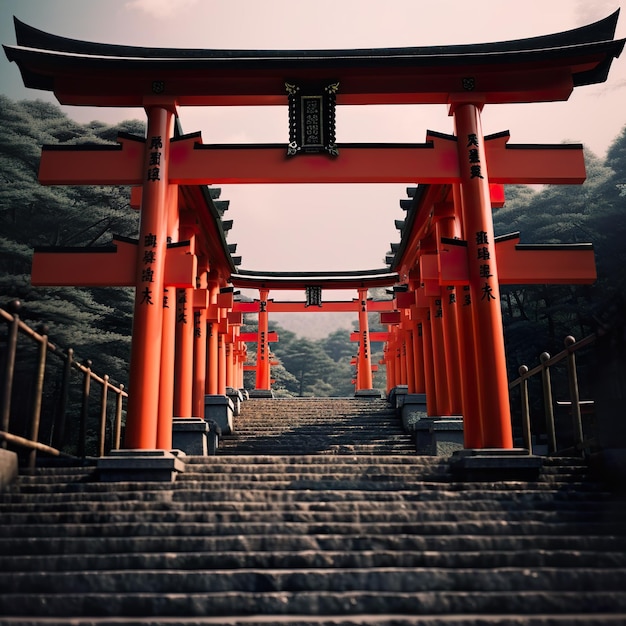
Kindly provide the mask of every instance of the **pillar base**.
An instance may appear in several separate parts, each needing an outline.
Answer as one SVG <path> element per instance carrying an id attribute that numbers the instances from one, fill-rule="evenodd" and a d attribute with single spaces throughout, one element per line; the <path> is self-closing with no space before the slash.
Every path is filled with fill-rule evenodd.
<path id="1" fill-rule="evenodd" d="M 463 437 L 463 418 L 452 416 L 450 417 L 427 417 L 419 420 L 415 425 L 417 453 L 422 455 L 441 456 L 449 456 L 458 451 L 462 450 L 464 442 Z"/>
<path id="2" fill-rule="evenodd" d="M 224 435 L 233 433 L 233 417 L 234 409 L 232 401 L 226 395 L 205 395 L 205 409 L 204 416 L 205 420 L 214 422 Z"/>
<path id="3" fill-rule="evenodd" d="M 185 472 L 185 462 L 179 457 L 184 457 L 184 453 L 176 454 L 168 451 L 158 450 L 129 449 L 125 450 L 110 451 L 109 456 L 98 459 L 96 467 L 99 482 L 155 481 L 174 482 L 178 473 Z"/>
<path id="4" fill-rule="evenodd" d="M 12 483 L 18 477 L 18 456 L 16 452 L 0 448 L 0 490 Z"/>
<path id="5" fill-rule="evenodd" d="M 233 404 L 233 416 L 239 416 L 241 411 L 241 404 L 243 400 L 243 396 L 241 392 L 237 389 L 230 387 L 226 387 L 226 396 L 230 399 Z"/>
<path id="6" fill-rule="evenodd" d="M 428 418 L 426 400 L 426 394 L 407 394 L 403 396 L 403 402 L 401 408 L 400 408 L 403 425 L 406 432 L 411 433 L 415 432 L 416 427 L 420 420 Z"/>
<path id="7" fill-rule="evenodd" d="M 248 391 L 249 398 L 275 398 L 272 390 L 253 389 Z"/>
<path id="8" fill-rule="evenodd" d="M 201 418 L 173 418 L 172 443 L 174 449 L 182 450 L 187 455 L 191 455 L 206 456 L 208 451 L 207 444 L 207 438 L 209 430 L 209 426 L 205 420 Z"/>
<path id="9" fill-rule="evenodd" d="M 394 408 L 399 409 L 404 403 L 405 398 L 408 394 L 408 385 L 398 385 L 391 390 L 388 395 L 388 399 L 390 403 Z"/>
<path id="10" fill-rule="evenodd" d="M 383 397 L 383 394 L 379 390 L 375 389 L 363 389 L 361 390 L 357 390 L 354 395 L 355 398 L 372 399 L 379 399 Z"/>
<path id="11" fill-rule="evenodd" d="M 543 457 L 530 454 L 528 450 L 520 448 L 506 449 L 487 448 L 483 449 L 464 449 L 454 453 L 450 461 L 450 470 L 457 480 L 477 481 L 535 480 L 537 480 L 543 464 Z"/>

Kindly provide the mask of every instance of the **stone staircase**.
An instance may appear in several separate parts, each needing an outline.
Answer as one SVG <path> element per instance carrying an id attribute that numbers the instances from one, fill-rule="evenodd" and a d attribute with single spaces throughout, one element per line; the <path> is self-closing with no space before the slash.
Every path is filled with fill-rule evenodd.
<path id="1" fill-rule="evenodd" d="M 252 399 L 242 404 L 241 414 L 236 420 L 234 435 L 226 435 L 220 442 L 219 454 L 357 454 L 382 455 L 415 454 L 416 449 L 414 437 L 405 433 L 395 411 L 385 399 L 326 398 L 278 398 L 274 399 Z"/>
<path id="2" fill-rule="evenodd" d="M 445 459 L 408 454 L 397 432 L 385 446 L 383 425 L 394 420 L 382 402 L 337 400 L 337 413 L 323 418 L 338 427 L 334 438 L 316 431 L 326 409 L 315 401 L 249 400 L 237 426 L 240 434 L 225 441 L 218 457 L 187 457 L 186 471 L 173 483 L 145 482 L 99 483 L 93 467 L 41 466 L 34 476 L 22 476 L 0 495 L 0 624 L 144 625 L 191 624 L 325 626 L 470 626 L 545 626 L 626 624 L 626 502 L 599 481 L 582 461 L 564 458 L 547 460 L 538 481 L 505 481 L 463 482 L 453 479 Z M 284 433 L 273 442 L 281 454 L 270 454 L 272 432 Z"/>

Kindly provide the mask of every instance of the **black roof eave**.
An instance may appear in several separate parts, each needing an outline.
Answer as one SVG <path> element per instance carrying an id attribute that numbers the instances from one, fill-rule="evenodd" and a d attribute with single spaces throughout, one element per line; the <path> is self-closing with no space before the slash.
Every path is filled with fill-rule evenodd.
<path id="1" fill-rule="evenodd" d="M 620 10 L 618 8 L 614 13 L 598 21 L 578 28 L 551 34 L 514 40 L 475 44 L 411 47 L 311 50 L 263 50 L 175 49 L 97 43 L 58 36 L 35 28 L 14 17 L 17 44 L 21 47 L 77 54 L 104 56 L 160 58 L 167 57 L 186 58 L 258 59 L 303 60 L 309 58 L 315 59 L 364 58 L 368 59 L 403 56 L 430 56 L 480 54 L 499 52 L 516 52 L 543 49 L 543 50 L 613 40 Z"/>

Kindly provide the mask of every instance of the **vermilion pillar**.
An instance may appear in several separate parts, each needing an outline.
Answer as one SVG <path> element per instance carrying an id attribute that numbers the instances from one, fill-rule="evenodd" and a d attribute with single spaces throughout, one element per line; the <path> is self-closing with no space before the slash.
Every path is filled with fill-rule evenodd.
<path id="1" fill-rule="evenodd" d="M 407 374 L 408 368 L 407 361 L 406 338 L 406 333 L 402 327 L 398 327 L 398 349 L 400 370 L 399 374 L 399 385 L 407 385 Z"/>
<path id="2" fill-rule="evenodd" d="M 415 369 L 413 343 L 413 334 L 414 330 L 410 327 L 410 321 L 406 318 L 404 322 L 407 326 L 405 333 L 406 362 L 407 364 L 407 383 L 408 393 L 412 394 L 416 393 L 415 376 Z"/>
<path id="3" fill-rule="evenodd" d="M 225 395 L 226 391 L 227 362 L 226 345 L 226 339 L 225 334 L 220 332 L 218 338 L 218 395 Z"/>
<path id="4" fill-rule="evenodd" d="M 477 381 L 483 429 L 483 443 L 485 447 L 512 448 L 512 438 L 502 319 L 489 186 L 488 171 L 481 125 L 479 105 L 467 103 L 456 104 L 453 110 L 456 128 L 460 171 L 464 231 L 468 244 L 469 288 L 473 313 L 473 333 L 477 358 Z"/>
<path id="5" fill-rule="evenodd" d="M 258 338 L 256 364 L 256 389 L 261 390 L 270 390 L 270 359 L 268 335 L 269 331 L 269 324 L 267 306 L 267 301 L 269 294 L 269 289 L 260 289 L 260 308 L 258 318 Z"/>
<path id="6" fill-rule="evenodd" d="M 161 352 L 161 365 L 159 391 L 159 408 L 157 432 L 157 448 L 167 450 L 172 449 L 172 427 L 174 388 L 174 375 L 176 328 L 176 291 L 174 287 L 164 288 L 163 301 L 163 328 Z M 174 240 L 178 234 L 178 186 L 171 184 L 168 191 L 168 219 L 167 236 L 169 240 Z"/>
<path id="7" fill-rule="evenodd" d="M 422 333 L 422 348 L 425 388 L 427 407 L 427 412 L 429 416 L 439 416 L 438 403 L 437 392 L 435 384 L 435 379 L 433 355 L 433 348 L 431 327 L 430 312 L 426 307 L 419 312 L 423 317 L 421 321 Z"/>
<path id="8" fill-rule="evenodd" d="M 469 293 L 469 287 L 464 287 L 459 290 L 460 296 L 458 315 L 459 325 L 459 357 L 463 366 L 460 371 L 461 377 L 464 435 L 464 447 L 469 448 L 480 448 L 484 447 L 482 419 L 478 392 L 477 373 L 478 369 L 477 358 L 474 342 L 471 301 Z"/>
<path id="9" fill-rule="evenodd" d="M 226 344 L 226 387 L 236 388 L 235 380 L 234 363 L 234 344 L 227 339 Z"/>
<path id="10" fill-rule="evenodd" d="M 436 392 L 437 415 L 444 416 L 451 415 L 451 407 L 448 383 L 447 367 L 443 333 L 442 306 L 441 297 L 429 297 L 430 313 L 430 323 L 432 354 L 434 373 L 434 384 Z"/>
<path id="11" fill-rule="evenodd" d="M 389 327 L 389 340 L 385 345 L 384 352 L 385 368 L 387 375 L 387 394 L 396 386 L 396 365 L 395 354 L 396 350 L 395 343 L 395 339 L 392 333 L 391 327 Z"/>
<path id="12" fill-rule="evenodd" d="M 205 410 L 204 402 L 207 367 L 207 303 L 206 291 L 207 287 L 206 276 L 208 270 L 207 259 L 199 256 L 198 263 L 199 284 L 195 294 L 195 304 L 193 314 L 194 352 L 194 358 L 192 404 L 192 417 L 203 418 Z"/>
<path id="13" fill-rule="evenodd" d="M 468 285 L 456 288 L 457 294 L 458 347 L 459 355 L 459 360 L 463 365 L 459 372 L 460 376 L 464 438 L 464 448 L 483 448 L 483 432 L 477 381 L 478 369 L 476 353 L 474 345 L 471 299 Z M 462 202 L 459 184 L 454 184 L 453 191 L 455 214 L 462 225 Z M 460 236 L 465 240 L 465 235 L 461 231 Z"/>
<path id="14" fill-rule="evenodd" d="M 446 368 L 451 415 L 462 415 L 462 400 L 460 367 L 462 362 L 459 357 L 458 312 L 457 290 L 455 286 L 441 287 L 441 300 L 444 348 L 446 357 Z M 452 218 L 441 219 L 437 224 L 437 237 L 439 242 L 442 238 L 459 238 L 461 234 L 460 217 L 458 219 Z"/>
<path id="15" fill-rule="evenodd" d="M 143 449 L 155 449 L 157 445 L 157 424 L 159 404 L 159 388 L 163 318 L 162 300 L 164 285 L 164 272 L 167 238 L 167 223 L 169 159 L 169 140 L 173 111 L 167 106 L 151 106 L 147 109 L 147 135 L 143 168 L 144 177 L 139 232 L 139 252 L 137 256 L 136 282 L 129 380 L 130 386 L 124 446 L 128 448 Z"/>
<path id="16" fill-rule="evenodd" d="M 360 336 L 357 369 L 357 390 L 365 390 L 373 388 L 370 341 L 369 334 L 369 328 L 367 310 L 367 289 L 358 289 L 360 305 L 359 310 L 359 330 Z"/>
<path id="17" fill-rule="evenodd" d="M 416 317 L 417 315 L 415 306 L 411 306 L 411 315 L 413 328 L 412 335 L 414 361 L 413 359 L 414 373 L 415 393 L 425 393 L 424 366 L 422 332 L 422 325 L 417 321 Z"/>
<path id="18" fill-rule="evenodd" d="M 177 289 L 176 294 L 176 336 L 175 369 L 174 415 L 178 417 L 192 417 L 193 369 L 193 309 L 194 289 Z"/>
<path id="19" fill-rule="evenodd" d="M 211 318 L 207 325 L 207 371 L 206 386 L 205 390 L 208 395 L 216 395 L 219 393 L 218 388 L 218 379 L 219 357 L 218 353 L 219 347 L 219 311 L 217 307 L 217 302 L 219 287 L 216 280 L 210 280 L 208 288 L 209 294 L 209 300 L 212 313 Z"/>

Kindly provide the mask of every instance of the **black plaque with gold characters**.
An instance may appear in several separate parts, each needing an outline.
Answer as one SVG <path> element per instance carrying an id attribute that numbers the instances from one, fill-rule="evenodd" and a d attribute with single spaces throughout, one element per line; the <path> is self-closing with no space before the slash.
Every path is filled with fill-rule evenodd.
<path id="1" fill-rule="evenodd" d="M 285 85 L 289 101 L 289 118 L 290 134 L 287 155 L 292 156 L 303 153 L 320 153 L 325 152 L 332 156 L 338 156 L 338 149 L 335 143 L 335 116 L 336 96 L 339 86 L 339 82 L 332 82 L 324 86 L 306 86 L 286 81 Z"/>

